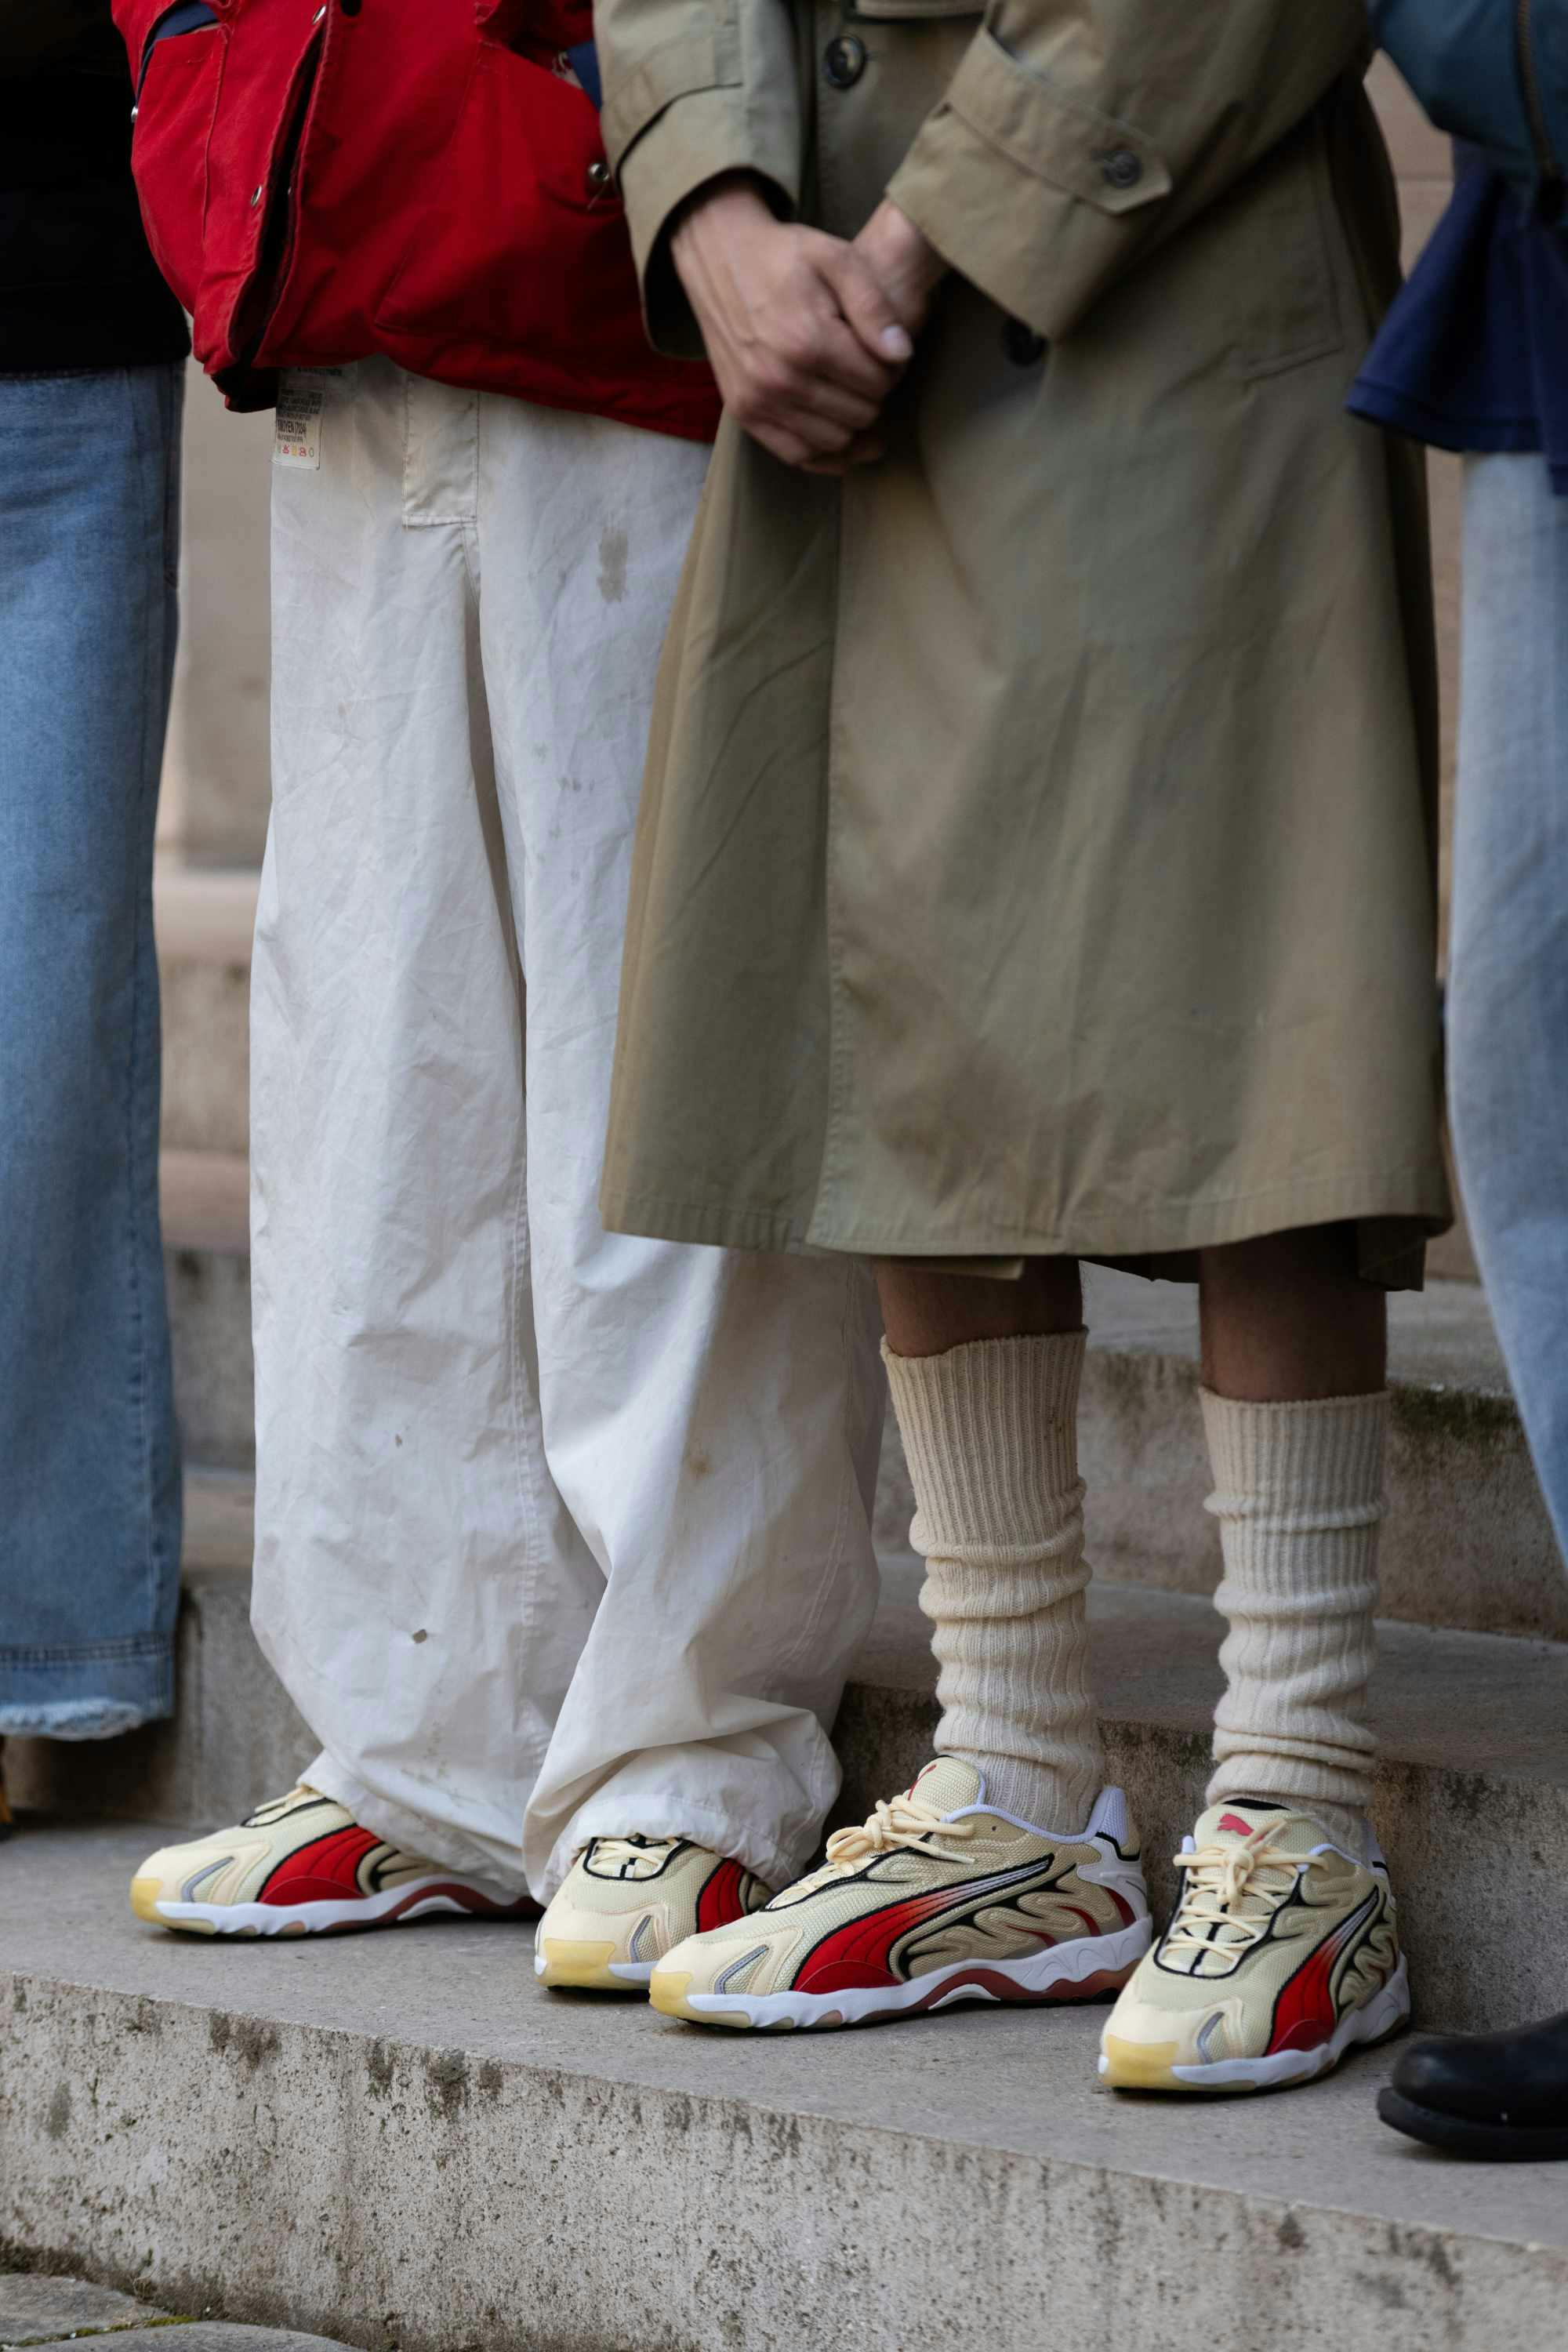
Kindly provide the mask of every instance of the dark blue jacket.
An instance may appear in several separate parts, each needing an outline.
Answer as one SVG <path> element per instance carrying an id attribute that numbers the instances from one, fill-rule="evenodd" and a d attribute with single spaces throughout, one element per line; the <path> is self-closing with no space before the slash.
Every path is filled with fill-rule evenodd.
<path id="1" fill-rule="evenodd" d="M 1372 0 L 1371 16 L 1381 40 L 1436 122 L 1459 138 L 1461 169 L 1454 198 L 1379 333 L 1349 399 L 1353 413 L 1450 451 L 1542 453 L 1557 494 L 1568 496 L 1568 236 L 1561 223 L 1568 158 L 1568 0 Z"/>
<path id="2" fill-rule="evenodd" d="M 1373 32 L 1437 127 L 1486 149 L 1494 165 L 1552 214 L 1560 207 L 1564 167 L 1568 165 L 1568 0 L 1370 0 Z"/>

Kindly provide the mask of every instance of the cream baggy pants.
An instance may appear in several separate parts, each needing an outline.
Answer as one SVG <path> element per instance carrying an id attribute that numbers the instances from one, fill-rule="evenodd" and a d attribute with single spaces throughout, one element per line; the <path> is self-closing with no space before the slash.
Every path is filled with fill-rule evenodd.
<path id="1" fill-rule="evenodd" d="M 274 799 L 252 981 L 253 1258 L 258 1428 L 255 1623 L 261 1644 L 324 1750 L 306 1777 L 400 1845 L 546 1900 L 588 1835 L 684 1833 L 781 1884 L 807 1860 L 839 1780 L 826 1730 L 876 1598 L 869 1518 L 883 1399 L 871 1284 L 851 1263 L 743 1256 L 604 1234 L 595 1205 L 609 1089 L 631 842 L 655 668 L 707 452 L 614 423 L 447 389 L 375 361 L 292 383 L 321 413 L 274 455 Z"/>

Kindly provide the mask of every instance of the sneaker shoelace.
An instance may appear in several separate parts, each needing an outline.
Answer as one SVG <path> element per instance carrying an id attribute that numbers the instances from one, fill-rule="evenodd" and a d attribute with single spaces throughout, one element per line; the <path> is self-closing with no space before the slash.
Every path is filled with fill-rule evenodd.
<path id="1" fill-rule="evenodd" d="M 676 1838 L 653 1838 L 633 1835 L 627 1837 L 600 1836 L 590 1841 L 597 1860 L 601 1858 L 612 1873 L 637 1874 L 637 1864 L 660 1859 L 668 1854 L 679 1842 Z"/>
<path id="2" fill-rule="evenodd" d="M 1173 1856 L 1174 1866 L 1184 1874 L 1182 1894 L 1165 1941 L 1169 1954 L 1245 1948 L 1261 1939 L 1277 1910 L 1293 1890 L 1299 1872 L 1318 1866 L 1319 1856 L 1289 1854 L 1271 1843 L 1267 1824 L 1245 1843 L 1210 1845 Z"/>
<path id="3" fill-rule="evenodd" d="M 900 1849 L 924 1853 L 941 1860 L 950 1858 L 942 1846 L 932 1842 L 939 1836 L 947 1843 L 970 1839 L 976 1825 L 973 1820 L 949 1821 L 934 1807 L 908 1794 L 900 1794 L 888 1801 L 879 1801 L 871 1816 L 863 1824 L 837 1830 L 828 1840 L 823 1875 L 845 1875 L 871 1856 Z"/>

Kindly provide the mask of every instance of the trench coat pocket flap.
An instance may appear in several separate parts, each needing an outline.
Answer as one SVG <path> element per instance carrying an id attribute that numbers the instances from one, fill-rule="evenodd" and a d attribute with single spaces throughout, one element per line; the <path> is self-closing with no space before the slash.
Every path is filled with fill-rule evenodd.
<path id="1" fill-rule="evenodd" d="M 612 157 L 622 156 L 649 125 L 678 100 L 707 89 L 739 87 L 742 79 L 741 55 L 734 26 L 727 19 L 713 29 L 698 28 L 679 33 L 642 58 L 633 70 L 605 90 L 601 120 L 605 144 Z"/>
<path id="2" fill-rule="evenodd" d="M 1127 214 L 1170 195 L 1173 185 L 1170 171 L 1154 142 L 1135 127 L 1097 110 L 1034 71 L 987 30 L 977 33 L 944 93 L 946 105 L 976 132 L 1029 173 L 1110 215 Z"/>

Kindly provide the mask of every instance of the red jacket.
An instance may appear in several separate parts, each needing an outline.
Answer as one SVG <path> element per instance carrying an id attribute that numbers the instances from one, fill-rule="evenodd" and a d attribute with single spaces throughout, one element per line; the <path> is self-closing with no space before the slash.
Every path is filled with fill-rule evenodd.
<path id="1" fill-rule="evenodd" d="M 706 368 L 656 356 L 646 344 L 623 209 L 608 175 L 594 103 L 560 68 L 561 51 L 591 37 L 591 0 L 211 0 L 218 24 L 147 46 L 170 0 L 112 0 L 140 93 L 132 158 L 150 242 L 169 283 L 193 315 L 195 355 L 239 405 L 266 399 L 258 373 L 282 366 L 333 365 L 381 352 L 422 375 L 704 440 L 717 429 L 718 396 Z"/>

